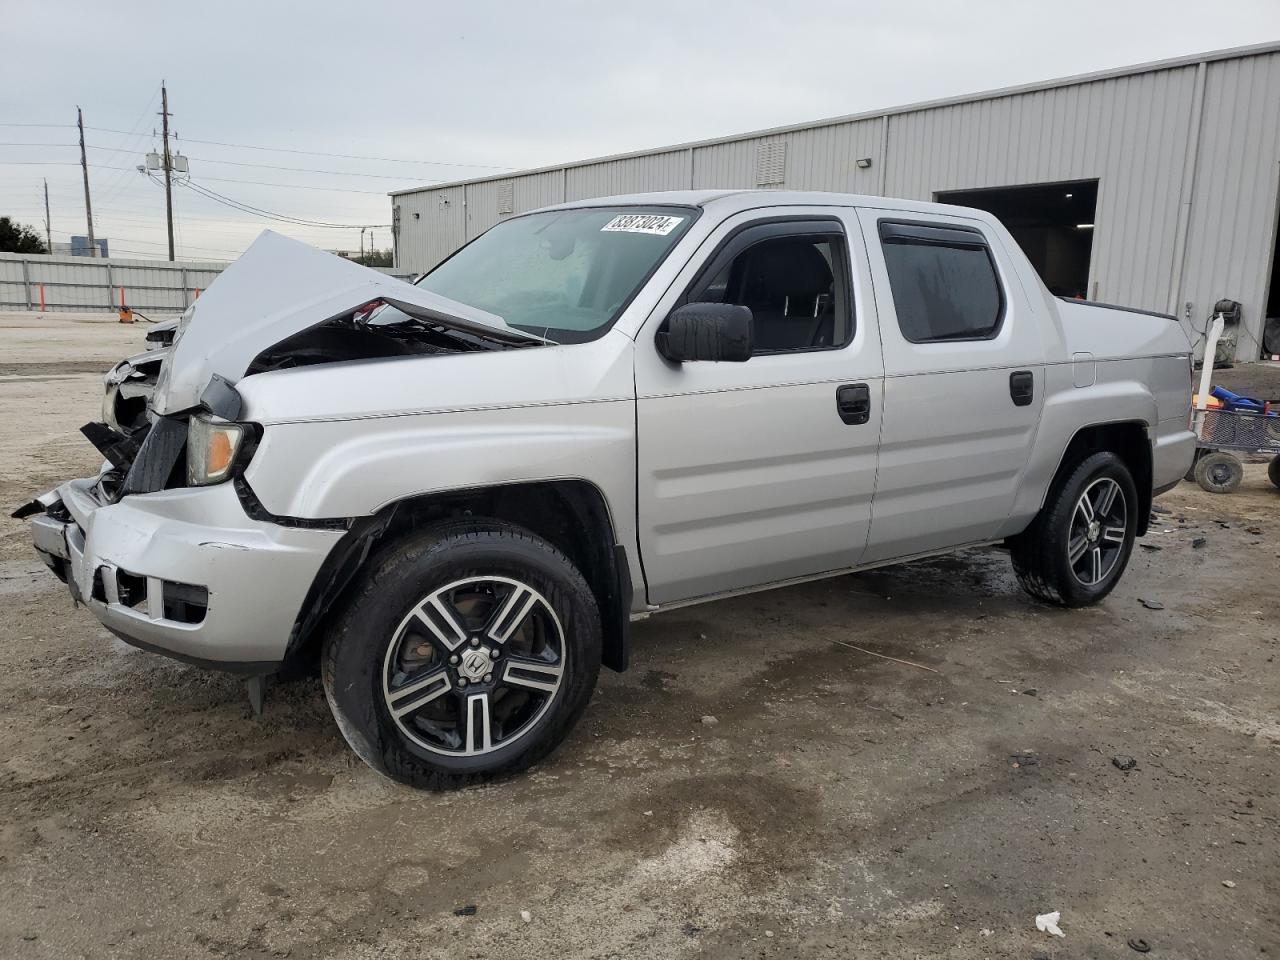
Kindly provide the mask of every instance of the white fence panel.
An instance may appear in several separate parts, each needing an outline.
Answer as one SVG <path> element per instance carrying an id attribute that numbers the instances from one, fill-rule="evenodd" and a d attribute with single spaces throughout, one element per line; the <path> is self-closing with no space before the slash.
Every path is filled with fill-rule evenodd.
<path id="1" fill-rule="evenodd" d="M 82 311 L 119 309 L 122 297 L 125 305 L 146 315 L 150 310 L 162 315 L 182 312 L 229 264 L 220 261 L 176 262 L 114 258 L 67 257 L 0 253 L 0 309 L 44 309 L 48 311 Z"/>

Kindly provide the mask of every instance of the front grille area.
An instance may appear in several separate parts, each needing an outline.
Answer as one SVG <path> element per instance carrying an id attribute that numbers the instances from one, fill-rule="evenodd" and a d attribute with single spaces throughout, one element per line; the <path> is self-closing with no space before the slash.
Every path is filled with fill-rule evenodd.
<path id="1" fill-rule="evenodd" d="M 120 604 L 136 609 L 145 608 L 148 588 L 146 578 L 132 574 L 122 570 L 116 570 L 116 576 L 117 592 Z M 100 575 L 104 570 L 110 573 L 110 568 L 103 568 L 99 570 Z"/>
<path id="2" fill-rule="evenodd" d="M 95 572 L 92 587 L 92 598 L 103 603 L 111 603 L 113 595 L 118 604 L 128 608 L 135 614 L 151 620 L 162 620 L 193 625 L 203 622 L 207 614 L 209 595 L 206 587 L 138 575 L 110 565 L 101 565 Z"/>
<path id="3" fill-rule="evenodd" d="M 208 606 L 208 590 L 204 587 L 167 581 L 162 583 L 163 613 L 164 619 L 189 624 L 197 624 L 204 620 Z"/>
<path id="4" fill-rule="evenodd" d="M 120 490 L 121 496 L 138 493 L 149 493 L 168 488 L 185 485 L 185 450 L 187 435 L 187 424 L 185 419 L 159 417 L 152 425 L 127 474 Z"/>

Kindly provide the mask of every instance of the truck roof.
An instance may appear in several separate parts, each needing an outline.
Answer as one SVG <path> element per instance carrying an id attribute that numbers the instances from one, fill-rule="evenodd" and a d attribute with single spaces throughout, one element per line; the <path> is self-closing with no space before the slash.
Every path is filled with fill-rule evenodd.
<path id="1" fill-rule="evenodd" d="M 551 205 L 539 209 L 546 210 L 615 206 L 649 206 L 676 205 L 712 209 L 725 214 L 767 206 L 812 206 L 863 207 L 933 213 L 948 213 L 954 216 L 960 209 L 982 220 L 990 219 L 984 211 L 954 205 L 877 196 L 818 191 L 739 189 L 707 189 L 666 191 L 590 198 Z"/>

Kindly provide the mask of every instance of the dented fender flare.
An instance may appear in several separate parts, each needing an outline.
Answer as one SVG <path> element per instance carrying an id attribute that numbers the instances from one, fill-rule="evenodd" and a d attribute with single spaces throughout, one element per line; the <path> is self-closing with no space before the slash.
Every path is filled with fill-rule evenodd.
<path id="1" fill-rule="evenodd" d="M 237 491 L 247 512 L 259 519 L 268 519 L 287 525 L 327 525 L 329 529 L 346 525 L 348 531 L 329 553 L 308 590 L 290 636 L 280 672 L 286 677 L 308 673 L 315 661 L 316 644 L 321 641 L 321 627 L 330 613 L 338 606 L 383 539 L 413 528 L 413 513 L 424 501 L 417 499 L 398 501 L 371 516 L 347 519 L 313 520 L 272 516 L 264 510 L 243 478 L 236 478 Z M 631 615 L 634 591 L 626 547 L 617 541 L 601 494 L 609 543 L 600 543 L 589 569 L 583 571 L 598 601 L 602 628 L 601 664 L 619 673 L 628 668 Z M 576 522 L 586 528 L 591 521 L 589 505 L 583 513 L 580 505 L 571 506 Z"/>

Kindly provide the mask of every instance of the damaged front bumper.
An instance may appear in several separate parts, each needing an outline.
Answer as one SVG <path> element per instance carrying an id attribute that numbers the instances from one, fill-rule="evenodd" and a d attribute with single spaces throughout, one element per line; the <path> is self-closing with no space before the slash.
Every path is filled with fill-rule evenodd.
<path id="1" fill-rule="evenodd" d="M 342 531 L 290 527 L 248 518 L 231 483 L 210 487 L 173 489 L 106 502 L 95 478 L 70 481 L 32 502 L 32 542 L 39 555 L 104 626 L 130 644 L 200 665 L 254 675 L 274 673 L 282 661 L 308 589 Z"/>

